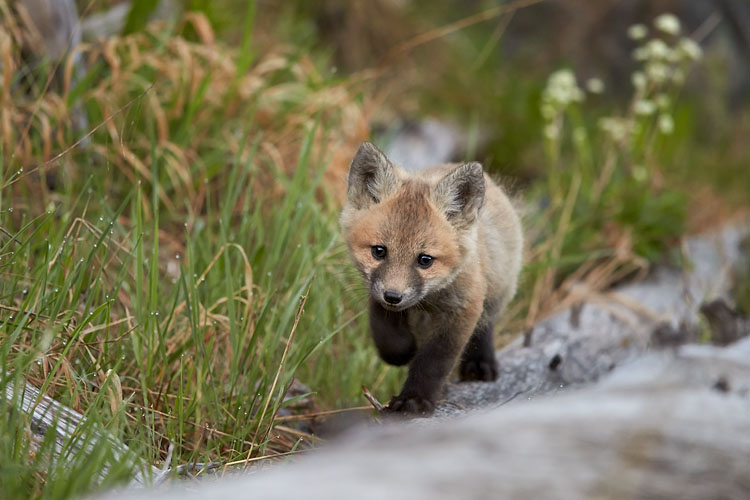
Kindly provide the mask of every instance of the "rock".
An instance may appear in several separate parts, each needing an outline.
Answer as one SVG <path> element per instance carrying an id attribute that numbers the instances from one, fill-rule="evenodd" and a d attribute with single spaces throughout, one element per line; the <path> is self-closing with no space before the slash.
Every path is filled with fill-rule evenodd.
<path id="1" fill-rule="evenodd" d="M 129 484 L 136 486 L 143 486 L 150 483 L 152 478 L 158 478 L 162 471 L 146 464 L 124 444 L 119 441 L 113 433 L 97 425 L 91 426 L 83 425 L 86 419 L 82 414 L 55 401 L 42 393 L 39 389 L 28 383 L 17 386 L 11 382 L 5 385 L 4 395 L 6 408 L 13 407 L 29 415 L 29 438 L 36 443 L 51 439 L 55 441 L 55 453 L 64 456 L 68 453 L 74 455 L 83 449 L 92 454 L 99 448 L 102 442 L 107 442 L 111 448 L 111 455 L 101 458 L 106 465 L 100 473 L 104 477 L 110 465 L 128 463 L 136 471 Z"/>
<path id="2" fill-rule="evenodd" d="M 727 345 L 736 341 L 743 337 L 750 335 L 750 318 L 741 314 L 731 307 L 722 299 L 718 299 L 702 305 L 700 309 L 701 313 L 705 316 L 711 329 L 711 340 L 713 344 L 722 345 Z"/>
<path id="3" fill-rule="evenodd" d="M 68 88 L 73 88 L 84 78 L 86 70 L 85 64 L 80 52 L 74 50 L 81 42 L 81 32 L 77 9 L 74 0 L 20 0 L 15 7 L 25 28 L 25 33 L 23 50 L 25 63 L 32 68 L 41 61 L 48 61 L 54 63 L 54 87 L 61 92 L 65 90 L 64 77 L 65 58 L 72 54 L 73 69 Z M 71 108 L 71 119 L 75 131 L 80 132 L 88 131 L 88 119 L 78 99 Z M 48 181 L 54 185 L 54 174 L 48 174 Z M 88 146 L 88 140 L 83 138 L 80 146 Z"/>
<path id="4" fill-rule="evenodd" d="M 433 119 L 426 119 L 418 122 L 405 122 L 398 127 L 384 151 L 390 160 L 408 171 L 415 171 L 431 166 L 451 162 L 458 156 L 459 145 L 464 142 L 461 133 L 453 125 Z"/>
<path id="5" fill-rule="evenodd" d="M 48 58 L 53 61 L 60 61 L 70 50 L 81 42 L 81 34 L 76 6 L 74 0 L 20 0 L 16 8 L 26 14 L 20 17 L 26 22 L 26 27 L 29 31 L 25 49 L 39 58 Z"/>
<path id="6" fill-rule="evenodd" d="M 105 38 L 119 34 L 124 27 L 132 5 L 130 1 L 119 3 L 104 11 L 89 15 L 81 21 L 81 29 L 83 39 L 89 41 Z M 165 20 L 172 21 L 176 20 L 180 12 L 180 6 L 176 0 L 159 0 L 153 11 L 149 17 L 149 21 L 160 20 Z"/>
<path id="7" fill-rule="evenodd" d="M 590 498 L 647 498 L 718 499 L 747 498 L 750 485 L 750 338 L 727 348 L 691 345 L 672 351 L 651 353 L 592 386 L 456 418 L 422 420 L 362 432 L 296 462 L 248 477 L 233 477 L 159 491 L 131 491 L 104 497 L 113 500 L 195 500 L 259 498 L 284 499 L 302 495 L 307 499 L 354 498 L 372 499 L 523 498 L 569 499 Z"/>

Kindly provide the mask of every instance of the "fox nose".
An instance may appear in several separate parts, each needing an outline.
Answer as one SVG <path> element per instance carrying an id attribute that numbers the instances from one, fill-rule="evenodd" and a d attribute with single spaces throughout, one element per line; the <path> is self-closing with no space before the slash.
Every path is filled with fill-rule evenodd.
<path id="1" fill-rule="evenodd" d="M 403 298 L 403 294 L 396 291 L 390 290 L 386 290 L 384 293 L 384 299 L 388 304 L 395 305 L 399 304 Z"/>

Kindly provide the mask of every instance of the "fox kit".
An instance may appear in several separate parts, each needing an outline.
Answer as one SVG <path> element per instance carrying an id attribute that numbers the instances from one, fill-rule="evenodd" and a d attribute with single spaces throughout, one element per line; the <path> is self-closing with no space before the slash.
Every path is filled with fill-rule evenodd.
<path id="1" fill-rule="evenodd" d="M 493 344 L 493 324 L 514 295 L 521 266 L 523 241 L 520 220 L 508 197 L 483 171 L 480 164 L 440 165 L 412 173 L 395 166 L 372 143 L 364 142 L 351 163 L 348 177 L 347 198 L 340 222 L 354 264 L 363 276 L 369 290 L 369 310 L 372 335 L 382 360 L 394 365 L 409 364 L 408 376 L 401 392 L 390 401 L 388 409 L 395 412 L 431 413 L 444 383 L 457 363 L 461 380 L 496 380 L 498 373 Z"/>

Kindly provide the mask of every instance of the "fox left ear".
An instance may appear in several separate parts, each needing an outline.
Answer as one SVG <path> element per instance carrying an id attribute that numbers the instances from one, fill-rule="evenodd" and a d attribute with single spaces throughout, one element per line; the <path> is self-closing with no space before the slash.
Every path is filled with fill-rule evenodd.
<path id="1" fill-rule="evenodd" d="M 395 192 L 400 185 L 393 166 L 384 154 L 376 146 L 369 142 L 363 142 L 356 154 L 350 166 L 348 177 L 347 198 L 354 206 L 360 209 L 369 207 L 370 205 L 378 203 Z"/>
<path id="2" fill-rule="evenodd" d="M 485 191 L 485 184 L 482 166 L 476 162 L 471 162 L 460 165 L 440 180 L 432 192 L 432 199 L 436 206 L 441 209 L 451 223 L 458 227 L 468 227 L 476 220 L 479 210 L 484 203 Z"/>

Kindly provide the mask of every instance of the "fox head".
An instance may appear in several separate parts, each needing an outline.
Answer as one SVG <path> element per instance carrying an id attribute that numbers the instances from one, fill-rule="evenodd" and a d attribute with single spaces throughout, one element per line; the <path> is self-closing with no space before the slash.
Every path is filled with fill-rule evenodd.
<path id="1" fill-rule="evenodd" d="M 391 310 L 403 310 L 421 303 L 431 294 L 450 285 L 476 248 L 477 224 L 480 210 L 484 202 L 485 182 L 481 164 L 467 163 L 421 175 L 412 175 L 394 165 L 371 143 L 365 142 L 360 147 L 351 164 L 348 177 L 347 199 L 341 218 L 342 230 L 353 261 L 365 280 L 372 298 Z"/>

